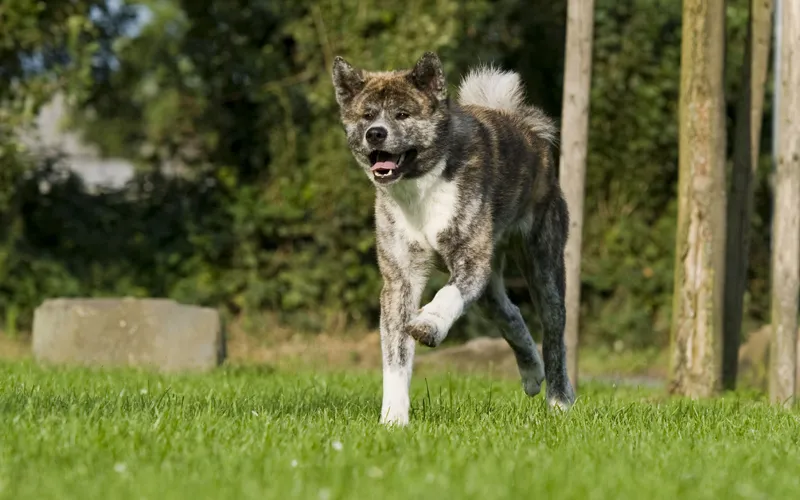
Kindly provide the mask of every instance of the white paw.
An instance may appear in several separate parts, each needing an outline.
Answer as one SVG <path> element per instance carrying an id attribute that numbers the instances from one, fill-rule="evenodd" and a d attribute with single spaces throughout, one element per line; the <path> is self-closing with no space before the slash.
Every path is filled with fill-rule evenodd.
<path id="1" fill-rule="evenodd" d="M 447 285 L 438 291 L 433 300 L 422 308 L 420 314 L 406 326 L 406 332 L 421 343 L 430 347 L 436 347 L 443 341 L 452 325 L 460 316 L 463 312 L 464 302 L 459 289 L 452 285 Z"/>
<path id="2" fill-rule="evenodd" d="M 406 333 L 421 343 L 429 347 L 437 347 L 441 342 L 444 337 L 434 317 L 429 313 L 424 312 L 406 325 Z"/>
<path id="3" fill-rule="evenodd" d="M 384 372 L 383 383 L 383 393 L 380 422 L 389 425 L 398 425 L 403 426 L 407 424 L 409 419 L 410 398 L 409 393 L 410 368 L 407 370 L 388 369 Z"/>
<path id="4" fill-rule="evenodd" d="M 380 423 L 389 427 L 395 426 L 399 427 L 403 427 L 407 425 L 409 421 L 409 413 L 407 409 L 404 411 L 395 407 L 384 407 L 382 410 Z"/>
<path id="5" fill-rule="evenodd" d="M 565 413 L 569 411 L 572 407 L 574 403 L 574 397 L 571 393 L 567 398 L 562 395 L 555 396 L 548 394 L 547 399 L 547 403 L 550 410 L 560 413 Z"/>

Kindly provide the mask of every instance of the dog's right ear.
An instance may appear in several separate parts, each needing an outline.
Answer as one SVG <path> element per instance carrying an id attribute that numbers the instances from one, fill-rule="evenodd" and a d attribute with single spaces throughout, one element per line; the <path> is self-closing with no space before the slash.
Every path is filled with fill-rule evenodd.
<path id="1" fill-rule="evenodd" d="M 347 106 L 351 101 L 363 88 L 365 83 L 362 70 L 357 70 L 341 57 L 336 55 L 333 64 L 333 80 L 337 102 L 342 107 Z"/>

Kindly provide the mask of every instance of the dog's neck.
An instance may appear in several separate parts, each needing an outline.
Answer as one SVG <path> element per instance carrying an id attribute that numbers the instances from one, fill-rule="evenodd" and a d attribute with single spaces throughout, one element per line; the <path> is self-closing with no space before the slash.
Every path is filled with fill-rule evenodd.
<path id="1" fill-rule="evenodd" d="M 419 177 L 408 179 L 402 179 L 398 182 L 382 189 L 384 195 L 389 197 L 399 205 L 404 208 L 411 208 L 416 204 L 423 203 L 429 198 L 436 195 L 437 191 L 437 186 L 446 180 L 442 177 L 446 166 L 446 158 L 442 157 L 437 163 L 434 168 Z"/>

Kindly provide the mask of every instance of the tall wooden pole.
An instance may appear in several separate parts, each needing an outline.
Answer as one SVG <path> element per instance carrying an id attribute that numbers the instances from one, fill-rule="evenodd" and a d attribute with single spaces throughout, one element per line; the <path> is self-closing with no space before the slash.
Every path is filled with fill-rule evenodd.
<path id="1" fill-rule="evenodd" d="M 683 0 L 680 102 L 678 221 L 676 240 L 675 279 L 671 339 L 670 392 L 693 397 L 710 396 L 721 388 L 723 292 L 724 288 L 726 187 L 725 178 L 725 152 L 726 148 L 723 81 L 725 26 L 725 0 Z"/>
<path id="2" fill-rule="evenodd" d="M 798 300 L 800 296 L 800 115 L 800 20 L 800 3 L 796 0 L 781 1 L 780 12 L 781 35 L 778 40 L 780 79 L 780 107 L 774 111 L 778 114 L 778 153 L 774 188 L 775 192 L 772 233 L 772 303 L 771 307 L 772 337 L 770 356 L 770 381 L 769 386 L 770 400 L 775 403 L 792 404 L 796 395 L 797 373 L 797 326 Z"/>
<path id="3" fill-rule="evenodd" d="M 565 340 L 567 351 L 567 364 L 568 376 L 576 390 L 578 383 L 578 346 L 580 306 L 582 229 L 583 225 L 585 174 L 588 143 L 588 131 L 594 16 L 594 0 L 568 0 L 567 9 L 566 53 L 563 93 L 561 143 L 560 154 L 560 183 L 565 195 L 570 214 L 569 238 L 565 250 L 566 280 L 566 317 Z"/>
<path id="4" fill-rule="evenodd" d="M 730 390 L 735 388 L 738 369 L 738 355 L 740 346 L 743 314 L 743 299 L 746 288 L 750 241 L 750 222 L 753 210 L 753 183 L 758 167 L 765 87 L 771 42 L 773 0 L 750 0 L 749 20 L 742 75 L 742 89 L 737 108 L 732 177 L 727 209 L 727 235 L 725 273 L 724 312 L 723 387 Z"/>

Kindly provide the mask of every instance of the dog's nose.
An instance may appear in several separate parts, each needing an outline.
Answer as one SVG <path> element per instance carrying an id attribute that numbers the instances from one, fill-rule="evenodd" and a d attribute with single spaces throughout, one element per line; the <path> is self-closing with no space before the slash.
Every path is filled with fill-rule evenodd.
<path id="1" fill-rule="evenodd" d="M 376 126 L 368 129 L 366 133 L 366 138 L 367 142 L 371 145 L 378 145 L 384 142 L 387 137 L 388 133 L 387 129 L 383 127 Z"/>

